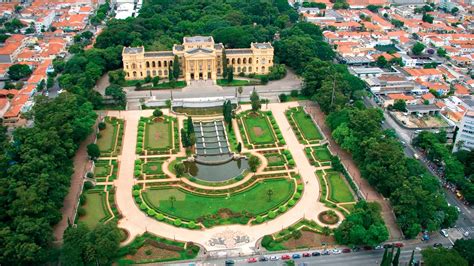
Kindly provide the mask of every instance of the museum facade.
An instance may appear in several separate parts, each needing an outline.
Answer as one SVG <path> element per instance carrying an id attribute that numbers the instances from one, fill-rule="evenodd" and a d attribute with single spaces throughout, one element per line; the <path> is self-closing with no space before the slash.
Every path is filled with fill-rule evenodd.
<path id="1" fill-rule="evenodd" d="M 180 77 L 184 78 L 187 83 L 193 80 L 211 80 L 216 82 L 218 76 L 222 76 L 223 66 L 223 53 L 225 52 L 228 68 L 233 67 L 234 76 L 243 73 L 247 75 L 254 73 L 258 75 L 268 74 L 271 66 L 273 66 L 273 59 L 274 49 L 270 43 L 251 43 L 250 48 L 242 49 L 225 49 L 222 43 L 215 43 L 212 36 L 196 36 L 192 37 L 184 37 L 182 46 L 175 44 L 172 51 L 145 51 L 144 47 L 124 47 L 122 54 L 123 64 L 123 68 L 126 80 L 138 80 L 146 78 L 148 76 L 153 77 L 157 76 L 161 79 L 167 78 L 176 54 L 180 65 Z"/>

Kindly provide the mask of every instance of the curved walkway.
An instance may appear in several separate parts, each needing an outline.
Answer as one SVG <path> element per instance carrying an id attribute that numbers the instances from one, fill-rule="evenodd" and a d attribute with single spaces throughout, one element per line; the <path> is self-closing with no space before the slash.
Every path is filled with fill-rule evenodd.
<path id="1" fill-rule="evenodd" d="M 148 232 L 167 238 L 198 243 L 205 247 L 207 251 L 223 250 L 231 248 L 239 248 L 239 253 L 248 254 L 252 253 L 257 241 L 266 234 L 272 234 L 289 226 L 304 218 L 318 222 L 317 215 L 328 208 L 318 201 L 320 190 L 317 178 L 315 174 L 315 167 L 310 164 L 304 153 L 304 145 L 299 143 L 290 126 L 284 114 L 287 107 L 299 105 L 294 102 L 285 104 L 269 104 L 268 109 L 272 111 L 286 141 L 287 147 L 292 154 L 296 163 L 296 168 L 306 186 L 301 198 L 295 206 L 273 220 L 257 225 L 226 225 L 200 230 L 191 230 L 183 228 L 178 228 L 168 224 L 157 221 L 149 217 L 137 207 L 132 196 L 132 186 L 136 183 L 133 177 L 134 161 L 137 157 L 135 151 L 138 123 L 140 116 L 152 115 L 145 111 L 122 111 L 119 116 L 126 120 L 127 125 L 123 140 L 123 150 L 119 160 L 121 161 L 118 179 L 115 180 L 117 205 L 123 217 L 119 222 L 119 226 L 129 231 L 130 236 L 126 243 L 130 242 L 138 235 Z M 216 237 L 224 235 L 239 235 L 248 236 L 249 242 L 236 246 L 232 244 L 225 246 L 214 246 L 210 244 L 210 240 Z M 118 112 L 112 111 L 108 115 L 118 115 Z M 244 111 L 251 106 L 243 106 Z M 342 215 L 337 211 L 338 216 L 342 219 Z"/>

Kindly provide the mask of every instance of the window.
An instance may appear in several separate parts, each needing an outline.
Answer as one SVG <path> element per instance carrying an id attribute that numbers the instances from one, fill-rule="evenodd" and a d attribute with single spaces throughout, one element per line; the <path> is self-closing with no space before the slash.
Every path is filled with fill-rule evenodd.
<path id="1" fill-rule="evenodd" d="M 247 62 L 246 58 L 243 58 L 243 64 L 246 64 Z"/>
<path id="2" fill-rule="evenodd" d="M 155 68 L 156 66 L 155 61 L 152 61 L 152 67 Z"/>
<path id="3" fill-rule="evenodd" d="M 156 70 L 153 70 L 152 74 L 153 72 L 153 77 L 156 76 Z"/>
<path id="4" fill-rule="evenodd" d="M 162 70 L 159 70 L 158 73 L 159 76 L 162 76 Z"/>
<path id="5" fill-rule="evenodd" d="M 243 70 L 241 71 L 245 73 L 247 69 L 245 68 L 247 67 L 243 67 L 242 69 Z"/>
<path id="6" fill-rule="evenodd" d="M 133 71 L 133 77 L 137 78 L 135 77 L 137 77 L 137 72 L 135 71 Z"/>
<path id="7" fill-rule="evenodd" d="M 126 66 L 126 69 L 130 68 L 129 67 L 128 63 Z"/>
<path id="8" fill-rule="evenodd" d="M 250 65 L 252 62 L 252 58 L 249 58 L 248 61 Z"/>
<path id="9" fill-rule="evenodd" d="M 148 69 L 146 72 L 147 77 L 148 76 L 150 76 L 150 71 Z"/>
<path id="10" fill-rule="evenodd" d="M 164 67 L 167 67 L 167 61 L 164 61 Z"/>
<path id="11" fill-rule="evenodd" d="M 241 72 L 241 68 L 240 65 L 237 69 L 237 72 L 240 73 Z"/>
<path id="12" fill-rule="evenodd" d="M 251 72 L 252 72 L 252 67 L 249 67 L 248 71 Z"/>
<path id="13" fill-rule="evenodd" d="M 172 66 L 173 65 L 173 61 L 171 59 L 169 62 L 169 66 Z"/>
<path id="14" fill-rule="evenodd" d="M 167 76 L 168 75 L 168 71 L 166 70 L 164 70 L 164 75 Z"/>
<path id="15" fill-rule="evenodd" d="M 241 64 L 241 61 L 239 57 L 237 60 L 237 64 Z"/>
<path id="16" fill-rule="evenodd" d="M 150 66 L 150 64 L 147 60 L 146 62 L 146 68 L 149 68 Z"/>
<path id="17" fill-rule="evenodd" d="M 161 67 L 162 66 L 161 61 L 158 61 L 158 67 Z"/>
<path id="18" fill-rule="evenodd" d="M 136 64 L 134 62 L 132 65 L 132 69 L 135 69 L 136 68 Z"/>
<path id="19" fill-rule="evenodd" d="M 232 58 L 232 65 L 236 64 L 235 63 L 235 58 Z"/>

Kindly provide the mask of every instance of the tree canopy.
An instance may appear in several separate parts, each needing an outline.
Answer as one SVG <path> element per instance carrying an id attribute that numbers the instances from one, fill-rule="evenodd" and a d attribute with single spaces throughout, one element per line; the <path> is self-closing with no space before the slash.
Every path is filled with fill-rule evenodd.
<path id="1" fill-rule="evenodd" d="M 32 71 L 28 65 L 22 64 L 15 64 L 11 66 L 10 66 L 7 73 L 11 80 L 18 80 L 29 77 L 32 73 Z"/>

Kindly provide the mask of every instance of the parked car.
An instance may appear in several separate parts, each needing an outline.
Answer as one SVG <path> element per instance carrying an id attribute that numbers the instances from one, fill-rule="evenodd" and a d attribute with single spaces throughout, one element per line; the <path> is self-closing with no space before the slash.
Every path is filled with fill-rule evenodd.
<path id="1" fill-rule="evenodd" d="M 275 261 L 279 260 L 279 257 L 275 256 L 270 256 L 270 261 Z"/>
<path id="2" fill-rule="evenodd" d="M 351 249 L 347 248 L 346 248 L 342 250 L 342 253 L 350 253 L 351 251 Z"/>
<path id="3" fill-rule="evenodd" d="M 334 249 L 330 252 L 333 254 L 338 255 L 336 254 L 341 254 L 342 252 L 342 251 L 338 249 Z"/>
<path id="4" fill-rule="evenodd" d="M 306 252 L 301 255 L 304 257 L 311 257 L 311 254 Z"/>
<path id="5" fill-rule="evenodd" d="M 331 254 L 329 250 L 324 250 L 322 253 L 322 255 L 330 255 Z"/>
<path id="6" fill-rule="evenodd" d="M 438 248 L 443 246 L 442 243 L 436 243 L 432 245 L 434 246 L 432 247 L 434 247 Z"/>
<path id="7" fill-rule="evenodd" d="M 370 246 L 364 246 L 363 249 L 367 251 L 374 249 Z"/>
<path id="8" fill-rule="evenodd" d="M 235 264 L 234 260 L 226 260 L 225 263 L 226 266 L 229 265 L 234 265 Z"/>
<path id="9" fill-rule="evenodd" d="M 259 261 L 263 262 L 264 261 L 268 261 L 268 257 L 264 256 L 260 256 L 262 257 L 259 257 Z"/>
<path id="10" fill-rule="evenodd" d="M 294 259 L 300 259 L 301 257 L 301 255 L 299 254 L 293 254 L 292 257 Z"/>
<path id="11" fill-rule="evenodd" d="M 322 254 L 320 252 L 314 251 L 316 252 L 312 252 L 312 256 L 319 256 Z"/>
<path id="12" fill-rule="evenodd" d="M 291 258 L 290 255 L 284 254 L 286 255 L 282 255 L 281 258 L 283 260 L 289 260 Z"/>
<path id="13" fill-rule="evenodd" d="M 384 244 L 383 247 L 384 248 L 388 249 L 386 248 L 392 248 L 393 246 L 393 244 L 389 243 L 391 244 Z"/>
<path id="14" fill-rule="evenodd" d="M 354 252 L 359 252 L 360 250 L 360 248 L 359 247 L 355 247 L 351 250 Z"/>
<path id="15" fill-rule="evenodd" d="M 444 237 L 448 237 L 448 231 L 446 229 L 442 229 L 440 232 Z"/>
<path id="16" fill-rule="evenodd" d="M 400 242 L 398 242 L 394 244 L 395 247 L 400 248 L 404 246 L 404 244 Z"/>
<path id="17" fill-rule="evenodd" d="M 379 245 L 375 247 L 374 246 L 374 250 L 378 250 L 383 249 L 383 246 Z"/>
<path id="18" fill-rule="evenodd" d="M 256 263 L 257 262 L 257 258 L 250 258 L 246 261 L 249 263 Z"/>

